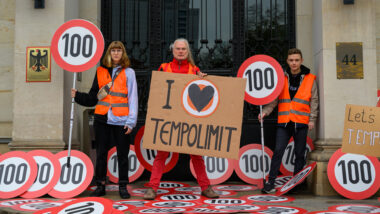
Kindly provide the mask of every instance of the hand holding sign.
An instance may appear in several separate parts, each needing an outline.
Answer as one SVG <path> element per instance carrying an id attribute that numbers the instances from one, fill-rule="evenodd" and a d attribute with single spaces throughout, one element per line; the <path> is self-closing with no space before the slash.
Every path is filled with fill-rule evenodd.
<path id="1" fill-rule="evenodd" d="M 71 20 L 65 23 L 58 28 L 54 35 L 51 43 L 52 55 L 58 65 L 65 70 L 72 72 L 81 72 L 89 69 L 96 65 L 101 57 L 104 49 L 104 40 L 101 32 L 95 25 L 90 22 L 85 20 L 75 19 L 76 20 Z M 72 94 L 70 120 L 70 126 L 68 148 L 68 154 L 67 163 L 70 168 L 70 159 L 71 147 L 72 133 L 74 118 L 74 100 L 75 92 L 73 97 Z M 76 77 L 76 73 L 74 73 L 73 80 L 73 89 L 75 89 Z"/>
<path id="2" fill-rule="evenodd" d="M 284 76 L 283 71 L 279 63 L 273 58 L 269 56 L 265 55 L 256 55 L 247 59 L 240 67 L 238 71 L 237 77 L 247 78 L 247 82 L 245 92 L 245 101 L 255 105 L 260 105 L 260 113 L 258 116 L 261 126 L 261 133 L 262 155 L 262 162 L 264 162 L 264 136 L 263 119 L 266 115 L 262 111 L 262 106 L 271 102 L 278 97 L 281 92 L 283 88 L 284 82 Z M 262 172 L 263 181 L 265 181 L 265 175 L 264 171 L 266 167 L 264 166 Z"/>

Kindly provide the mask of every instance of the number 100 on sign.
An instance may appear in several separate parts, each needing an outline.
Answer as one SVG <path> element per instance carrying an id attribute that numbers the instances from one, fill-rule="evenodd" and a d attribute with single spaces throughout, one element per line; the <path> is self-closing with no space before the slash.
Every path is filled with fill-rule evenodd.
<path id="1" fill-rule="evenodd" d="M 274 100 L 279 94 L 283 86 L 284 77 L 282 68 L 276 60 L 269 56 L 263 55 L 256 55 L 247 59 L 240 67 L 237 76 L 247 79 L 245 93 L 245 100 L 250 103 L 256 105 L 263 105 L 268 103 Z"/>

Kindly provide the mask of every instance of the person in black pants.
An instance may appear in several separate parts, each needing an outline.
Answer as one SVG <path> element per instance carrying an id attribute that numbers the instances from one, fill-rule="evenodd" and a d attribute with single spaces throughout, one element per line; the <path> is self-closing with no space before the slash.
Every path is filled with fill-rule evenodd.
<path id="1" fill-rule="evenodd" d="M 275 193 L 274 185 L 281 163 L 283 155 L 290 139 L 293 135 L 295 146 L 295 158 L 294 175 L 303 169 L 305 162 L 306 141 L 308 131 L 314 128 L 316 119 L 318 114 L 318 95 L 315 75 L 311 74 L 309 69 L 302 65 L 303 60 L 302 53 L 299 49 L 294 48 L 289 50 L 287 60 L 288 67 L 285 72 L 285 82 L 283 90 L 277 99 L 264 107 L 262 115 L 258 115 L 259 122 L 267 115 L 269 115 L 278 104 L 278 123 L 276 135 L 276 144 L 271 163 L 268 181 L 264 184 L 263 193 Z"/>
<path id="2" fill-rule="evenodd" d="M 137 123 L 138 106 L 137 87 L 135 74 L 134 70 L 130 68 L 130 61 L 126 53 L 123 43 L 119 41 L 113 41 L 109 46 L 105 55 L 102 61 L 102 66 L 98 67 L 92 86 L 89 93 L 81 93 L 74 89 L 71 90 L 71 95 L 78 104 L 90 107 L 95 105 L 94 125 L 97 157 L 96 158 L 95 179 L 97 188 L 91 195 L 96 197 L 105 195 L 105 184 L 107 168 L 107 155 L 111 145 L 116 145 L 117 151 L 119 179 L 119 191 L 121 198 L 129 198 L 130 196 L 126 187 L 129 182 L 128 172 L 129 167 L 128 158 L 129 148 L 131 143 L 130 134 Z"/>

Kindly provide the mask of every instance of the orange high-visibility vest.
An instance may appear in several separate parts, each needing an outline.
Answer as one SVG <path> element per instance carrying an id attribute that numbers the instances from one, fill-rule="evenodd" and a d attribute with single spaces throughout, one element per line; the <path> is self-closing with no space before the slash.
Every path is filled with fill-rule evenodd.
<path id="1" fill-rule="evenodd" d="M 163 71 L 171 73 L 173 72 L 171 66 L 172 62 L 168 63 L 162 63 L 160 67 L 161 68 L 163 68 Z M 193 64 L 188 63 L 189 67 L 189 69 L 187 74 L 196 74 L 195 67 L 196 66 L 191 65 Z"/>
<path id="2" fill-rule="evenodd" d="M 101 100 L 99 100 L 96 106 L 95 110 L 95 114 L 105 115 L 111 107 L 112 113 L 116 116 L 126 116 L 129 114 L 128 95 L 127 78 L 125 73 L 125 69 L 122 69 L 119 74 L 114 81 L 107 96 Z M 112 80 L 111 76 L 106 68 L 100 66 L 97 70 L 97 77 L 99 89 L 108 83 Z"/>
<path id="3" fill-rule="evenodd" d="M 284 88 L 281 93 L 279 97 L 278 112 L 278 123 L 287 123 L 291 121 L 298 123 L 308 124 L 310 117 L 310 106 L 311 92 L 314 81 L 316 79 L 315 75 L 311 74 L 306 74 L 297 92 L 291 101 L 288 86 L 288 78 L 289 77 L 285 76 L 285 81 Z"/>

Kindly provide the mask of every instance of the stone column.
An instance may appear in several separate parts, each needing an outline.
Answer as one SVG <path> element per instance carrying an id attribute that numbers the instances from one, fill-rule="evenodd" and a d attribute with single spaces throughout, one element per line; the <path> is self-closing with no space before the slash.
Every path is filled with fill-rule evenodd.
<path id="1" fill-rule="evenodd" d="M 316 149 L 311 155 L 311 160 L 317 162 L 317 167 L 312 176 L 311 183 L 314 194 L 319 195 L 333 195 L 337 194 L 332 188 L 327 177 L 327 165 L 330 157 L 341 145 L 344 122 L 345 105 L 348 104 L 375 106 L 376 102 L 377 79 L 375 23 L 376 17 L 376 9 L 375 4 L 376 0 L 365 0 L 357 1 L 352 5 L 344 5 L 342 0 L 317 0 L 313 1 L 313 47 L 314 67 L 316 71 L 319 86 L 320 106 L 320 112 L 317 130 L 319 140 L 315 142 Z M 336 68 L 336 42 L 362 42 L 363 46 L 363 59 L 364 79 L 355 79 L 341 80 L 337 79 Z"/>
<path id="2" fill-rule="evenodd" d="M 50 46 L 51 38 L 58 27 L 65 22 L 67 14 L 68 1 L 60 0 L 45 0 L 45 9 L 34 9 L 34 1 L 17 0 L 15 4 L 15 13 L 14 68 L 13 103 L 13 124 L 12 141 L 9 145 L 11 150 L 22 150 L 26 151 L 36 149 L 44 149 L 56 152 L 64 149 L 65 145 L 63 138 L 63 115 L 66 110 L 63 105 L 64 99 L 64 72 L 51 58 L 51 82 L 41 82 L 27 83 L 25 79 L 26 49 L 29 46 Z"/>

